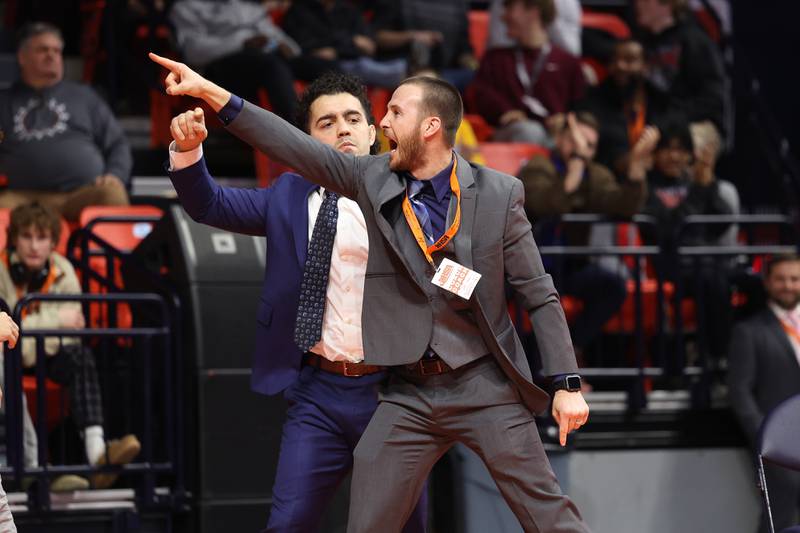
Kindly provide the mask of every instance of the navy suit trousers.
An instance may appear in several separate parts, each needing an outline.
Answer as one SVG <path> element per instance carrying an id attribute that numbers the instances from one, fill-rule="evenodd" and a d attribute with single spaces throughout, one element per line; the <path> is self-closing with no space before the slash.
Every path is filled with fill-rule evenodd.
<path id="1" fill-rule="evenodd" d="M 354 449 L 377 407 L 377 390 L 386 375 L 382 373 L 355 378 L 336 375 L 310 366 L 304 366 L 297 380 L 284 392 L 289 405 L 284 426 L 276 478 L 273 490 L 273 503 L 266 532 L 292 532 L 305 533 L 317 531 L 319 523 L 338 486 L 352 468 Z M 427 497 L 424 493 L 404 529 L 404 533 L 421 533 L 425 531 Z"/>

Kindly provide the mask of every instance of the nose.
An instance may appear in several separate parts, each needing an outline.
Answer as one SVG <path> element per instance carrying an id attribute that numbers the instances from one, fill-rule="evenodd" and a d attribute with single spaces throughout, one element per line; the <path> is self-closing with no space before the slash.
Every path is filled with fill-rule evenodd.
<path id="1" fill-rule="evenodd" d="M 344 137 L 350 135 L 350 125 L 347 120 L 342 120 L 338 122 L 337 133 L 338 137 Z"/>

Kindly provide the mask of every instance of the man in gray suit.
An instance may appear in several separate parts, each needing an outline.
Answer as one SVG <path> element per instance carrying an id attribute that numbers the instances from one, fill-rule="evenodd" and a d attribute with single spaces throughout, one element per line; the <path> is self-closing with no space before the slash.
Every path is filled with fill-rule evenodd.
<path id="1" fill-rule="evenodd" d="M 552 412 L 560 427 L 561 443 L 588 419 L 588 407 L 579 391 L 580 379 L 558 295 L 544 269 L 524 211 L 522 185 L 516 178 L 470 164 L 451 149 L 462 115 L 460 95 L 449 83 L 429 78 L 409 78 L 394 93 L 381 126 L 393 149 L 388 155 L 356 157 L 338 152 L 312 139 L 276 116 L 249 103 L 197 75 L 185 65 L 150 54 L 152 59 L 171 71 L 166 80 L 167 94 L 196 96 L 206 101 L 234 134 L 320 185 L 357 201 L 366 219 L 370 248 L 364 289 L 363 332 L 365 362 L 391 367 L 391 377 L 381 393 L 380 405 L 354 452 L 354 467 L 348 532 L 398 531 L 407 519 L 434 463 L 457 441 L 466 444 L 480 455 L 526 532 L 588 532 L 574 504 L 562 494 L 539 439 L 533 414 L 547 410 L 551 396 L 537 385 L 507 311 L 505 283 L 512 285 L 531 317 L 540 354 L 540 375 L 550 379 L 554 392 Z M 443 279 L 449 272 L 466 281 L 474 277 L 473 269 L 482 276 L 473 291 Z M 199 127 L 189 118 L 179 126 L 187 135 Z"/>
<path id="2" fill-rule="evenodd" d="M 764 282 L 768 297 L 768 307 L 737 326 L 733 334 L 730 346 L 728 378 L 730 403 L 753 449 L 756 450 L 758 432 L 764 417 L 781 402 L 800 392 L 800 257 L 793 255 L 773 257 L 766 265 Z M 776 531 L 795 525 L 800 519 L 800 474 L 765 463 L 767 480 Z M 766 517 L 762 517 L 761 532 L 769 531 Z"/>

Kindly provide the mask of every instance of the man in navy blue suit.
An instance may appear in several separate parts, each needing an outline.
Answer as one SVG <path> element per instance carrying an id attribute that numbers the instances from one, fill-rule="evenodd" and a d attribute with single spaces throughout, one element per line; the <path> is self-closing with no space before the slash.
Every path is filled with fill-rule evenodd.
<path id="1" fill-rule="evenodd" d="M 214 182 L 206 167 L 201 144 L 207 135 L 201 108 L 175 116 L 170 127 L 175 142 L 170 147 L 170 176 L 183 207 L 193 219 L 225 230 L 267 237 L 267 258 L 265 278 L 257 316 L 257 338 L 251 387 L 258 392 L 270 395 L 283 391 L 289 405 L 285 422 L 267 532 L 307 532 L 316 530 L 324 509 L 354 462 L 352 453 L 377 406 L 377 386 L 386 377 L 382 367 L 364 364 L 361 318 L 368 245 L 365 219 L 357 203 L 321 188 L 293 173 L 282 174 L 271 187 L 264 189 L 223 188 Z M 316 139 L 344 153 L 367 155 L 375 148 L 376 129 L 363 85 L 354 77 L 331 73 L 310 84 L 300 100 L 298 124 Z M 425 494 L 406 524 L 405 532 L 425 531 Z M 195 124 L 186 136 L 180 125 Z"/>

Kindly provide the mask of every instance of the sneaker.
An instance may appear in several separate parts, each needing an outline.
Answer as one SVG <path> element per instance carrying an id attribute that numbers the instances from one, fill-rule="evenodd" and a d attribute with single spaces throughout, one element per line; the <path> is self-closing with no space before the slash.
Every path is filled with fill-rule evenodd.
<path id="1" fill-rule="evenodd" d="M 89 489 L 90 485 L 89 480 L 83 477 L 78 476 L 76 475 L 68 474 L 66 475 L 61 475 L 54 479 L 50 485 L 50 490 L 53 492 L 69 492 Z"/>
<path id="2" fill-rule="evenodd" d="M 139 453 L 141 449 L 141 445 L 135 435 L 126 435 L 125 437 L 109 441 L 106 452 L 98 459 L 97 466 L 102 466 L 107 464 L 116 465 L 122 465 L 130 463 Z M 94 489 L 106 489 L 112 486 L 118 478 L 119 473 L 102 473 L 100 474 L 94 474 L 91 478 L 91 484 Z"/>

